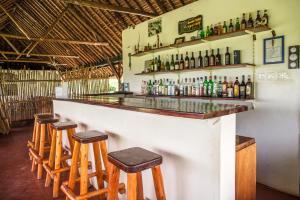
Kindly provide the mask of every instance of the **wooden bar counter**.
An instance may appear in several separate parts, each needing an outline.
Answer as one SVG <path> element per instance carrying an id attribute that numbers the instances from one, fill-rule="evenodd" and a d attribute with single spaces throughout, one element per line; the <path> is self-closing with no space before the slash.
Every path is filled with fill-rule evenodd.
<path id="1" fill-rule="evenodd" d="M 236 122 L 236 113 L 252 109 L 252 104 L 244 105 L 197 99 L 182 99 L 138 97 L 127 97 L 123 98 L 111 97 L 83 97 L 68 99 L 53 99 L 54 114 L 59 114 L 63 120 L 71 120 L 79 124 L 77 131 L 92 130 L 106 131 L 109 135 L 108 144 L 109 152 L 137 146 L 148 149 L 163 156 L 163 162 L 162 169 L 164 176 L 167 199 L 178 200 L 186 199 L 191 200 L 205 199 L 210 200 L 234 200 L 235 196 Z M 155 191 L 152 182 L 152 175 L 146 171 L 143 177 L 145 198 L 155 199 Z M 63 145 L 68 145 L 66 140 Z M 122 176 L 120 180 L 125 181 Z"/>

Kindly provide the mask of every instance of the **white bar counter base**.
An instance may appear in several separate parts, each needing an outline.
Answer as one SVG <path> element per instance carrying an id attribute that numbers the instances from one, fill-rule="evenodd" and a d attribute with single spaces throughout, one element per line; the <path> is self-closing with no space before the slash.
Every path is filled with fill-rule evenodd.
<path id="1" fill-rule="evenodd" d="M 163 156 L 162 170 L 167 200 L 235 200 L 235 147 L 236 125 L 236 114 L 232 114 L 209 119 L 195 119 L 169 116 L 125 110 L 96 105 L 92 105 L 67 101 L 53 100 L 54 113 L 60 115 L 62 121 L 67 120 L 71 120 L 79 124 L 77 131 L 94 130 L 104 131 L 109 134 L 108 147 L 109 152 L 137 146 L 153 151 Z M 143 171 L 144 198 L 156 199 L 151 170 Z M 92 146 L 89 147 L 89 158 L 93 159 L 93 153 Z M 125 174 L 121 173 L 121 181 L 126 184 Z M 64 145 L 68 145 L 66 138 L 64 138 Z M 124 194 L 120 199 L 126 199 Z M 92 180 L 95 187 L 96 181 Z"/>

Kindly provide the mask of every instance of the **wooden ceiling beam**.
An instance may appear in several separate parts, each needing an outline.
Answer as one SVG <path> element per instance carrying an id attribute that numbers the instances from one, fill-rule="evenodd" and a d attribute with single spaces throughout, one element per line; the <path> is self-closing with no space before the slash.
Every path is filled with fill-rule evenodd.
<path id="1" fill-rule="evenodd" d="M 2 56 L 7 60 L 8 60 L 7 56 L 5 54 L 1 53 Z"/>
<path id="2" fill-rule="evenodd" d="M 65 58 L 79 59 L 81 57 L 73 55 L 69 55 L 53 54 L 30 54 L 30 56 L 41 57 L 50 57 Z M 15 52 L 5 51 L 0 51 L 0 54 L 9 55 L 21 55 L 23 56 L 28 54 L 25 53 L 19 53 L 19 54 Z"/>
<path id="3" fill-rule="evenodd" d="M 38 60 L 10 60 L 0 59 L 0 62 L 4 62 L 19 63 L 30 63 L 45 64 L 52 64 L 48 61 Z"/>
<path id="4" fill-rule="evenodd" d="M 17 54 L 19 54 L 20 53 L 16 47 L 5 37 L 3 35 L 2 37 L 7 43 L 16 53 Z"/>
<path id="5" fill-rule="evenodd" d="M 162 12 L 162 13 L 166 13 L 167 11 L 165 7 L 161 1 L 162 0 L 154 0 L 154 1 Z M 150 0 L 146 0 L 147 4 L 149 1 Z M 151 5 L 152 6 L 151 2 L 150 4 L 149 2 L 149 7 Z"/>
<path id="6" fill-rule="evenodd" d="M 110 67 L 113 73 L 116 77 L 119 81 L 121 77 L 120 76 L 120 75 L 115 67 L 112 63 L 110 59 L 107 57 L 106 59 L 107 63 Z"/>
<path id="7" fill-rule="evenodd" d="M 156 15 L 151 13 L 146 12 L 131 8 L 129 8 L 107 4 L 99 2 L 95 2 L 84 0 L 60 0 L 63 1 L 66 3 L 81 6 L 95 8 L 99 9 L 106 10 L 123 13 L 136 15 L 153 18 L 154 17 L 156 17 Z"/>
<path id="8" fill-rule="evenodd" d="M 23 29 L 12 15 L 0 4 L 0 10 L 1 8 L 4 12 L 10 19 L 17 27 L 26 37 L 27 38 L 29 39 L 29 37 L 25 30 Z"/>

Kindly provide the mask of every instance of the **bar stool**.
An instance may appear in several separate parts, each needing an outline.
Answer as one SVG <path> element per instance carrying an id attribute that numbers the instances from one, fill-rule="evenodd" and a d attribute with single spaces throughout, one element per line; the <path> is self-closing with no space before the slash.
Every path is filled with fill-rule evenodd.
<path id="1" fill-rule="evenodd" d="M 75 128 L 77 127 L 77 124 L 72 122 L 57 122 L 50 125 L 53 131 L 49 158 L 48 162 L 43 162 L 43 166 L 47 174 L 46 176 L 45 187 L 46 187 L 50 186 L 51 180 L 52 179 L 54 180 L 53 185 L 53 198 L 57 198 L 59 194 L 60 180 L 60 176 L 62 172 L 70 171 L 70 167 L 67 165 L 66 160 L 71 159 L 71 156 L 67 151 L 63 152 L 62 141 L 62 135 L 63 131 L 66 131 L 67 133 L 68 138 L 70 146 L 70 152 L 74 151 L 73 150 L 74 140 L 73 142 L 72 136 L 75 132 Z"/>
<path id="2" fill-rule="evenodd" d="M 96 131 L 85 131 L 87 132 L 74 133 L 73 137 L 75 141 L 72 158 L 72 161 L 69 178 L 68 182 L 64 182 L 61 187 L 61 189 L 66 195 L 68 199 L 85 199 L 97 196 L 104 200 L 106 195 L 104 194 L 108 192 L 108 188 L 104 188 L 104 181 L 108 182 L 108 178 L 107 171 L 108 167 L 107 152 L 106 141 L 108 138 L 107 134 Z M 88 174 L 88 147 L 89 143 L 93 145 L 95 164 L 96 171 L 92 173 Z M 88 192 L 88 186 L 89 178 L 91 178 L 96 176 L 98 185 L 98 190 L 90 192 Z M 76 195 L 74 191 L 75 185 L 74 184 L 80 180 L 80 195 Z M 119 188 L 120 193 L 125 193 L 125 184 L 120 184 L 115 187 Z M 78 179 L 77 176 L 79 154 L 80 152 L 80 176 Z M 104 165 L 104 170 L 102 170 L 102 160 Z"/>
<path id="3" fill-rule="evenodd" d="M 32 158 L 32 166 L 31 171 L 35 171 L 36 165 L 37 164 L 38 166 L 37 179 L 41 179 L 42 177 L 42 163 L 47 160 L 44 158 L 45 150 L 51 149 L 45 146 L 46 134 L 46 126 L 50 129 L 51 129 L 50 124 L 58 121 L 59 120 L 52 117 L 50 118 L 38 118 L 37 121 L 37 129 L 35 135 L 35 144 L 34 148 L 30 148 L 29 151 L 30 155 Z M 51 134 L 52 132 L 53 131 L 49 130 L 49 133 L 48 138 L 51 138 Z"/>
<path id="4" fill-rule="evenodd" d="M 117 188 L 119 180 L 120 173 L 120 169 L 127 173 L 127 191 L 128 189 L 127 198 L 129 200 L 144 200 L 143 194 L 142 171 L 151 168 L 156 194 L 157 200 L 164 200 L 166 199 L 161 171 L 160 166 L 162 163 L 162 156 L 144 149 L 137 147 L 127 149 L 123 150 L 109 153 L 108 155 L 108 159 L 111 165 L 110 173 L 109 178 L 109 187 L 108 200 L 117 200 Z"/>

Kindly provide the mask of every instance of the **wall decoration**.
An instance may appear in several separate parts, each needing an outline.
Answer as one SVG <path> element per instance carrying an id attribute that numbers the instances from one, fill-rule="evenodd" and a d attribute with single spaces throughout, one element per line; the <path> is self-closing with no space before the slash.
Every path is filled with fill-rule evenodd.
<path id="1" fill-rule="evenodd" d="M 278 36 L 276 37 L 268 38 L 264 39 L 263 50 L 263 55 L 264 53 L 263 60 L 264 58 L 263 63 L 266 64 L 271 64 L 284 63 L 284 36 Z"/>
<path id="2" fill-rule="evenodd" d="M 300 58 L 300 46 L 298 45 L 294 45 L 296 46 L 291 46 L 289 47 L 288 64 L 288 68 L 291 69 L 299 69 L 299 65 L 300 61 L 299 56 Z"/>
<path id="3" fill-rule="evenodd" d="M 161 18 L 154 20 L 149 22 L 148 25 L 148 37 L 150 37 L 158 34 L 162 32 L 162 22 Z"/>
<path id="4" fill-rule="evenodd" d="M 179 21 L 178 26 L 178 31 L 179 35 L 183 34 L 184 33 L 189 33 L 193 32 L 197 30 L 203 29 L 203 20 L 202 15 L 198 15 L 198 16 L 187 19 L 183 21 Z"/>
<path id="5" fill-rule="evenodd" d="M 178 37 L 180 38 L 176 38 L 174 42 L 174 44 L 180 44 L 184 42 L 185 41 L 185 37 Z"/>

